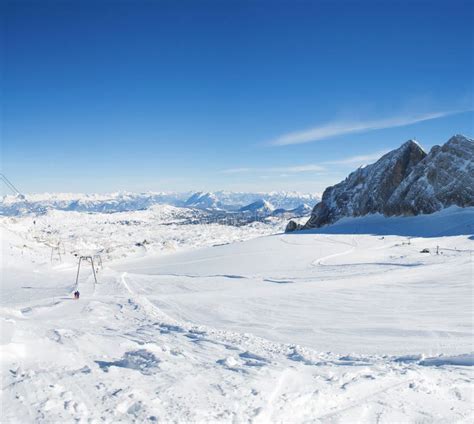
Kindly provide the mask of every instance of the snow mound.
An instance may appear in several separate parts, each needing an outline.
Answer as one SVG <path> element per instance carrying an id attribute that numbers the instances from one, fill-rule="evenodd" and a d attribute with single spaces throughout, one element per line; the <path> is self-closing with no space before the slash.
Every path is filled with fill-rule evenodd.
<path id="1" fill-rule="evenodd" d="M 435 357 L 427 358 L 419 362 L 420 365 L 425 366 L 444 366 L 448 365 L 459 366 L 474 366 L 474 352 L 469 354 L 465 354 L 453 356 L 448 356 L 442 355 Z"/>

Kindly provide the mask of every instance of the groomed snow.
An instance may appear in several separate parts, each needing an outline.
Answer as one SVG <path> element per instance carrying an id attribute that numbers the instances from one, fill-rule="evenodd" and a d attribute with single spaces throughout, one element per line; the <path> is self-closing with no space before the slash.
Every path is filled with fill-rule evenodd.
<path id="1" fill-rule="evenodd" d="M 32 224 L 32 217 L 2 219 L 2 284 L 1 321 L 2 422 L 98 422 L 102 421 L 223 422 L 471 422 L 473 418 L 473 317 L 472 313 L 474 208 L 452 208 L 433 215 L 390 219 L 377 216 L 346 220 L 321 230 L 287 234 L 278 233 L 285 223 L 257 224 L 237 228 L 210 225 L 204 237 L 199 226 L 162 223 L 176 218 L 176 211 L 157 220 L 155 211 L 128 212 L 106 223 L 104 215 L 52 211 Z M 99 270 L 99 284 L 94 285 L 90 273 L 80 277 L 81 300 L 71 300 L 75 273 L 75 259 L 69 252 L 104 251 L 104 269 Z M 50 263 L 51 240 L 61 240 L 65 250 L 62 263 Z M 135 247 L 135 241 L 150 240 L 150 245 Z M 176 250 L 162 248 L 170 238 Z M 125 220 L 139 224 L 120 224 Z"/>

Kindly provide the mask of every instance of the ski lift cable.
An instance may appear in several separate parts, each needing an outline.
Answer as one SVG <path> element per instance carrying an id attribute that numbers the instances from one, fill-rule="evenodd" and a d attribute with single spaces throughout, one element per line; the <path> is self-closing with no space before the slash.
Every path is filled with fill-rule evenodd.
<path id="1" fill-rule="evenodd" d="M 6 179 L 5 179 L 3 175 L 1 175 L 2 180 L 7 187 L 15 194 L 19 194 L 18 193 L 14 186 Z"/>
<path id="2" fill-rule="evenodd" d="M 10 190 L 11 190 L 16 194 L 23 195 L 3 173 L 0 173 L 0 177 Z"/>
<path id="3" fill-rule="evenodd" d="M 16 193 L 17 192 L 14 187 L 11 183 L 6 177 L 4 174 L 0 174 L 0 176 L 2 179 L 2 180 L 8 188 Z"/>

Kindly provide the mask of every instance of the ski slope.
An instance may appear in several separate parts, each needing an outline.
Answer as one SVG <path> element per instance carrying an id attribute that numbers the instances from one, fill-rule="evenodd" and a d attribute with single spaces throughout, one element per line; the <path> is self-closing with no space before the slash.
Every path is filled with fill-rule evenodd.
<path id="1" fill-rule="evenodd" d="M 434 215 L 403 218 L 385 218 L 378 216 L 346 220 L 324 230 L 266 236 L 225 244 L 190 249 L 164 254 L 158 251 L 126 255 L 112 255 L 99 272 L 99 284 L 94 285 L 90 274 L 80 279 L 81 300 L 71 300 L 75 268 L 73 262 L 47 266 L 49 251 L 45 246 L 30 244 L 20 260 L 16 253 L 27 234 L 28 223 L 18 222 L 3 228 L 2 300 L 1 309 L 2 422 L 115 422 L 119 421 L 152 422 L 368 422 L 472 422 L 473 417 L 473 293 L 474 209 L 451 208 Z"/>
<path id="2" fill-rule="evenodd" d="M 472 347 L 471 321 L 472 315 L 472 241 L 464 235 L 432 238 L 342 234 L 324 234 L 308 231 L 259 238 L 245 242 L 175 254 L 171 256 L 146 258 L 127 261 L 114 269 L 136 275 L 137 287 L 161 309 L 179 319 L 240 332 L 251 332 L 279 343 L 296 343 L 316 349 L 341 353 L 355 352 L 373 354 L 432 354 L 469 352 Z M 472 213 L 440 213 L 431 226 L 431 233 L 448 232 L 457 234 L 474 222 Z M 431 217 L 397 218 L 379 218 L 387 226 L 395 227 L 405 220 L 405 232 L 410 232 L 410 224 L 420 232 L 429 234 Z M 372 218 L 353 220 L 352 225 L 375 230 L 377 221 Z M 438 245 L 440 249 L 440 255 L 419 252 L 426 247 L 435 253 Z M 339 232 L 336 226 L 320 232 Z M 420 229 L 419 223 L 423 218 L 427 223 Z M 451 221 L 451 230 L 442 220 Z M 342 222 L 340 227 L 347 228 L 348 223 Z M 453 215 L 458 223 L 453 226 Z M 454 314 L 453 305 L 458 305 Z"/>

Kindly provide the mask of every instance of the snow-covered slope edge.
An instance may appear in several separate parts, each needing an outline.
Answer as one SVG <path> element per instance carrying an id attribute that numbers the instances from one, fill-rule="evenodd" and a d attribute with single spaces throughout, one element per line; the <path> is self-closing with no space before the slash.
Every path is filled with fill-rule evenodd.
<path id="1" fill-rule="evenodd" d="M 474 237 L 474 207 L 468 207 L 464 208 L 452 206 L 428 215 L 406 216 L 392 216 L 388 217 L 381 214 L 373 214 L 361 217 L 348 217 L 342 218 L 334 224 L 318 228 L 305 230 L 301 233 L 334 234 L 352 234 L 393 235 L 411 237 L 421 237 L 428 238 L 465 235 Z"/>

